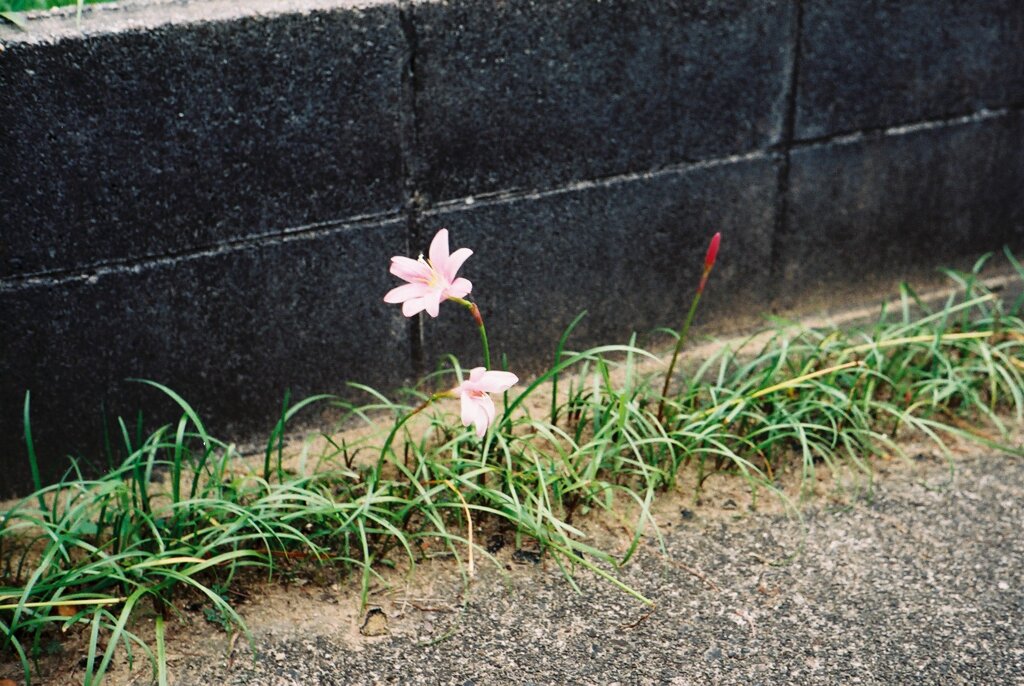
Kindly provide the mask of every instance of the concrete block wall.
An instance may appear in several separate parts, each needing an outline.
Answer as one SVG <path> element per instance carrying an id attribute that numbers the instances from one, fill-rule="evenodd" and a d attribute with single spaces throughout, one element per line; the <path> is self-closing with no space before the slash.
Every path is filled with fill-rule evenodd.
<path id="1" fill-rule="evenodd" d="M 271 428 L 284 393 L 342 392 L 348 379 L 389 388 L 410 379 L 451 350 L 476 365 L 476 342 L 457 308 L 432 321 L 406 320 L 380 297 L 396 281 L 385 272 L 392 254 L 416 254 L 441 225 L 477 254 L 465 265 L 495 344 L 520 369 L 535 369 L 549 357 L 560 330 L 583 308 L 589 311 L 576 345 L 623 340 L 630 332 L 676 323 L 697 274 L 707 237 L 719 229 L 726 236 L 703 322 L 750 314 L 849 291 L 868 279 L 896 279 L 1024 240 L 1024 4 L 1011 0 L 458 0 L 448 2 L 315 0 L 137 0 L 30 19 L 27 32 L 0 26 L 0 223 L 0 436 L 0 497 L 24 490 L 29 480 L 20 427 L 24 391 L 31 388 L 34 436 L 47 480 L 60 476 L 70 453 L 101 465 L 102 419 L 143 410 L 155 423 L 174 420 L 174 410 L 154 392 L 124 381 L 137 376 L 165 382 L 192 402 L 215 434 L 243 439 Z"/>

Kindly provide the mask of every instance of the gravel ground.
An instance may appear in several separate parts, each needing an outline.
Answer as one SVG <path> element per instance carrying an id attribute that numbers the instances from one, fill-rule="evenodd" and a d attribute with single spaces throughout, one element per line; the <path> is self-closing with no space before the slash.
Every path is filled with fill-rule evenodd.
<path id="1" fill-rule="evenodd" d="M 568 586 L 553 564 L 515 565 L 506 577 L 486 568 L 464 597 L 463 612 L 448 611 L 459 604 L 458 585 L 439 572 L 421 601 L 391 597 L 382 607 L 390 624 L 388 634 L 367 639 L 356 630 L 363 619 L 352 611 L 347 629 L 329 619 L 338 601 L 322 594 L 322 605 L 295 605 L 292 611 L 322 615 L 291 621 L 286 610 L 274 610 L 280 621 L 252 620 L 258 657 L 240 640 L 230 661 L 226 660 L 223 635 L 197 641 L 208 651 L 178 653 L 172 664 L 176 684 L 965 684 L 1024 684 L 1024 460 L 1002 456 L 975 456 L 960 460 L 952 483 L 940 461 L 892 469 L 877 480 L 871 498 L 831 509 L 819 500 L 799 521 L 779 515 L 737 513 L 714 516 L 675 507 L 666 518 L 666 542 L 674 563 L 648 547 L 624 570 L 623 578 L 657 603 L 653 612 L 588 572 L 577 575 L 582 594 Z M 452 636 L 425 646 L 451 628 Z M 507 548 L 498 557 L 512 563 Z"/>

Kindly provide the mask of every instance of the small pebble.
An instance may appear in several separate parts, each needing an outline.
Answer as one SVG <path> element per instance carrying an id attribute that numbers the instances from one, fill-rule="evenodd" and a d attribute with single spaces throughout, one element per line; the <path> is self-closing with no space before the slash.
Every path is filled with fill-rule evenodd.
<path id="1" fill-rule="evenodd" d="M 720 648 L 716 646 L 713 646 L 705 652 L 703 656 L 706 661 L 711 662 L 717 661 L 721 661 L 723 656 L 722 652 Z"/>

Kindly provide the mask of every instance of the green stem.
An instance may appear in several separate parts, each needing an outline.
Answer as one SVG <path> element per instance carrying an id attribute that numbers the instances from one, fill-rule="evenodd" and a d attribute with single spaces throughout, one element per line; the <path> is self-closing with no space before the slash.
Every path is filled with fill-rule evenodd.
<path id="1" fill-rule="evenodd" d="M 693 299 L 688 313 L 678 337 L 676 343 L 667 373 L 665 379 L 658 410 L 657 417 L 659 422 L 663 419 L 664 406 L 675 365 L 678 357 L 687 337 L 689 330 L 694 319 L 697 308 L 702 294 L 703 288 L 699 288 Z"/>
<path id="2" fill-rule="evenodd" d="M 478 327 L 480 335 L 484 360 L 484 365 L 485 369 L 491 369 L 490 354 L 489 344 L 485 327 L 481 318 L 479 321 Z"/>
<path id="3" fill-rule="evenodd" d="M 37 499 L 41 510 L 40 515 L 45 518 L 47 509 L 42 489 L 41 478 L 38 463 L 31 432 L 30 419 L 30 392 L 26 390 L 23 412 L 23 425 L 25 441 L 28 453 L 31 476 Z"/>
<path id="4" fill-rule="evenodd" d="M 461 298 L 450 297 L 449 299 L 467 308 L 473 317 L 479 331 L 483 351 L 484 365 L 485 369 L 491 370 L 491 360 L 489 344 L 485 326 L 478 307 L 475 303 Z"/>
<path id="5" fill-rule="evenodd" d="M 448 395 L 448 392 L 433 394 L 426 400 L 412 410 L 407 414 L 400 417 L 388 435 L 381 449 L 382 460 L 390 448 L 398 432 L 407 421 L 420 412 L 428 407 L 431 403 L 440 398 Z"/>

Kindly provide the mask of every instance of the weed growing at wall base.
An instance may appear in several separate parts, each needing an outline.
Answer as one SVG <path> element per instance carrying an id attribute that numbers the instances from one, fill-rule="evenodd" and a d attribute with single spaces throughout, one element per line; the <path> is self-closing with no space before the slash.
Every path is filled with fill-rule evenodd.
<path id="1" fill-rule="evenodd" d="M 122 464 L 99 479 L 86 479 L 73 464 L 62 482 L 43 487 L 0 514 L 0 650 L 19 661 L 26 683 L 33 678 L 33 663 L 76 627 L 84 636 L 83 683 L 100 684 L 117 654 L 151 662 L 157 682 L 168 682 L 164 634 L 187 605 L 202 607 L 209 620 L 243 633 L 246 627 L 229 598 L 244 578 L 329 567 L 351 574 L 366 599 L 383 566 L 409 568 L 442 548 L 461 561 L 468 581 L 478 560 L 492 560 L 475 531 L 501 529 L 532 540 L 563 570 L 570 585 L 577 570 L 587 569 L 643 602 L 651 601 L 617 579 L 616 568 L 628 562 L 644 536 L 660 537 L 650 508 L 657 493 L 681 486 L 698 491 L 711 474 L 739 475 L 754 493 L 778 493 L 780 474 L 795 471 L 808 480 L 821 465 L 849 464 L 869 474 L 872 454 L 899 455 L 901 437 L 927 438 L 944 451 L 951 436 L 1009 451 L 1008 424 L 1024 417 L 1024 329 L 1020 299 L 1009 304 L 980 284 L 981 261 L 969 273 L 949 272 L 958 292 L 934 309 L 905 285 L 896 310 L 884 311 L 875 324 L 846 331 L 785 326 L 733 349 L 725 348 L 667 380 L 658 358 L 635 342 L 570 351 L 573 323 L 561 338 L 551 367 L 537 378 L 516 384 L 509 370 L 491 370 L 484 318 L 465 292 L 440 295 L 467 308 L 481 340 L 483 364 L 466 373 L 454 358 L 416 387 L 392 397 L 360 385 L 364 403 L 317 395 L 285 408 L 257 464 L 211 434 L 188 402 L 166 386 L 142 381 L 176 401 L 181 417 L 143 437 L 121 421 Z M 324 438 L 326 449 L 297 468 L 287 463 L 283 437 L 299 412 L 319 404 L 331 404 L 343 412 L 347 432 Z M 586 533 L 584 515 L 598 509 L 628 518 L 632 544 L 618 556 L 595 547 Z M 34 464 L 30 397 L 25 398 L 25 434 L 29 460 Z M 1024 267 L 1006 255 L 1023 279 Z"/>

